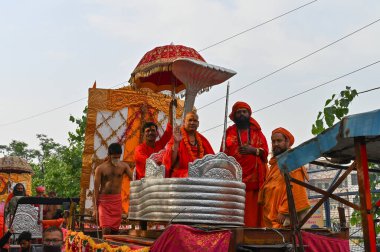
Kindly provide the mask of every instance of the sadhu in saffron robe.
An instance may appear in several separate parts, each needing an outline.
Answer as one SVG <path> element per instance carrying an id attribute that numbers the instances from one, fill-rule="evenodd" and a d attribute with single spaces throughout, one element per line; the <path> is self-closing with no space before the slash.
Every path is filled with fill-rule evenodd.
<path id="1" fill-rule="evenodd" d="M 252 118 L 250 118 L 250 124 L 249 129 L 242 130 L 238 130 L 237 126 L 235 125 L 229 127 L 226 132 L 226 146 L 225 153 L 230 156 L 233 156 L 242 167 L 242 179 L 246 186 L 245 216 L 244 218 L 245 226 L 254 227 L 261 227 L 262 215 L 261 206 L 258 205 L 258 192 L 264 181 L 266 174 L 266 160 L 268 153 L 268 147 L 266 139 L 262 132 L 258 123 Z M 262 152 L 261 157 L 251 154 L 239 154 L 239 148 L 242 145 L 250 145 L 256 148 L 260 148 Z"/>
<path id="2" fill-rule="evenodd" d="M 172 137 L 166 147 L 166 151 L 163 159 L 163 163 L 166 168 L 166 177 L 175 177 L 179 178 L 188 177 L 188 164 L 193 161 L 202 157 L 207 154 L 215 154 L 210 144 L 206 138 L 202 135 L 200 133 L 196 132 L 197 143 L 194 145 L 189 144 L 187 133 L 186 133 L 182 127 L 182 139 L 179 144 L 178 155 L 176 160 L 173 164 L 171 158 L 172 150 L 174 143 L 174 138 Z"/>
<path id="3" fill-rule="evenodd" d="M 275 157 L 272 157 L 269 162 L 270 166 L 265 182 L 260 191 L 259 198 L 259 202 L 263 207 L 263 219 L 265 227 L 278 228 L 282 228 L 283 224 L 278 222 L 277 219 L 278 214 L 289 215 L 288 203 L 285 180 L 277 164 Z M 297 213 L 304 212 L 310 208 L 306 188 L 294 183 L 291 183 L 295 206 Z M 304 167 L 301 167 L 291 172 L 290 171 L 290 176 L 298 180 L 303 181 L 308 178 L 307 173 Z"/>

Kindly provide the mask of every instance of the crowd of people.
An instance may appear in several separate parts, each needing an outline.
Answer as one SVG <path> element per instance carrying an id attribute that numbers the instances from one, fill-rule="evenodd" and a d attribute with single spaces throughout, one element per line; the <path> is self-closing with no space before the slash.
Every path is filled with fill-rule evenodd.
<path id="1" fill-rule="evenodd" d="M 0 248 L 3 248 L 9 241 L 12 236 L 18 239 L 13 239 L 19 246 L 21 251 L 30 252 L 39 252 L 46 251 L 57 252 L 62 251 L 64 243 L 64 232 L 65 220 L 63 217 L 63 211 L 60 205 L 41 205 L 37 204 L 32 206 L 34 206 L 38 212 L 43 214 L 42 221 L 38 222 L 43 226 L 42 233 L 42 239 L 40 242 L 37 237 L 32 237 L 32 233 L 29 231 L 24 231 L 21 233 L 16 233 L 11 226 L 0 240 Z M 15 214 L 17 202 L 20 197 L 28 197 L 24 184 L 18 183 L 13 187 L 13 191 L 8 196 L 5 202 L 5 214 L 6 218 Z M 38 186 L 35 188 L 36 192 L 36 197 L 52 198 L 56 198 L 57 194 L 53 191 L 51 191 L 46 195 L 46 190 L 44 186 Z M 42 246 L 35 246 L 41 242 L 42 242 Z M 34 246 L 31 245 L 34 240 Z"/>
<path id="2" fill-rule="evenodd" d="M 269 148 L 265 137 L 258 122 L 252 116 L 251 106 L 244 102 L 236 102 L 233 106 L 229 118 L 235 123 L 226 130 L 226 139 L 224 148 L 220 147 L 226 154 L 235 158 L 242 168 L 242 179 L 246 186 L 245 217 L 244 221 L 246 227 L 261 227 L 278 228 L 290 226 L 288 203 L 285 182 L 283 175 L 277 164 L 276 157 L 290 148 L 294 143 L 294 136 L 287 130 L 280 127 L 273 130 L 271 135 L 272 155 L 268 163 Z M 186 114 L 184 118 L 183 126 L 176 126 L 173 131 L 173 118 L 170 117 L 166 130 L 162 137 L 157 141 L 158 127 L 155 122 L 147 122 L 142 126 L 143 142 L 135 148 L 136 179 L 141 179 L 145 177 L 145 161 L 151 154 L 164 150 L 162 162 L 166 169 L 165 174 L 167 178 L 183 178 L 188 176 L 188 164 L 209 154 L 214 154 L 214 151 L 207 139 L 197 131 L 199 124 L 199 116 L 193 111 Z M 122 210 L 121 201 L 121 190 L 122 178 L 125 173 L 132 180 L 133 170 L 124 162 L 120 161 L 122 146 L 115 142 L 108 147 L 108 159 L 95 169 L 94 190 L 94 216 L 98 220 L 104 234 L 112 234 L 118 231 L 121 221 Z M 299 217 L 305 216 L 310 206 L 305 188 L 292 183 L 292 190 L 294 197 L 296 210 Z M 303 181 L 308 179 L 306 170 L 303 166 L 289 173 L 294 178 Z"/>

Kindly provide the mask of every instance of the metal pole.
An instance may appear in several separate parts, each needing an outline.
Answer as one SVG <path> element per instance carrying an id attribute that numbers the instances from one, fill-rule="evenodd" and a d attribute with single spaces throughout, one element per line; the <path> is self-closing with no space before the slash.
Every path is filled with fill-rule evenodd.
<path id="1" fill-rule="evenodd" d="M 331 219 L 330 212 L 331 214 L 330 209 L 330 202 L 328 198 L 324 203 L 325 214 L 326 218 L 326 226 L 327 228 L 331 228 Z"/>
<path id="2" fill-rule="evenodd" d="M 226 147 L 226 131 L 227 127 L 228 113 L 229 94 L 229 89 L 230 85 L 228 81 L 227 83 L 226 99 L 225 110 L 224 127 L 223 133 L 222 148 L 222 152 L 224 152 Z"/>
<path id="3" fill-rule="evenodd" d="M 326 227 L 331 228 L 331 224 L 330 207 L 330 201 L 328 198 L 324 203 L 325 212 L 326 218 Z M 342 171 L 342 169 L 340 169 L 336 174 L 331 183 L 328 189 L 330 189 L 332 185 L 336 184 L 335 183 L 338 179 Z"/>
<path id="4" fill-rule="evenodd" d="M 365 251 L 376 251 L 376 237 L 374 228 L 373 215 L 371 212 L 372 204 L 370 190 L 370 183 L 368 170 L 368 166 L 366 146 L 365 139 L 361 137 L 357 137 L 354 139 L 355 143 L 355 151 L 357 167 L 358 182 L 359 188 L 360 204 L 361 210 L 362 224 L 364 243 Z"/>

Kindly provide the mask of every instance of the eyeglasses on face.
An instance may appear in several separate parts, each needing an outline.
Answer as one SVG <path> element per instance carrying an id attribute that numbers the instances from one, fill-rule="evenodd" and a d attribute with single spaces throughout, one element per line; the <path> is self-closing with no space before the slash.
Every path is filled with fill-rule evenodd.
<path id="1" fill-rule="evenodd" d="M 57 245 L 62 244 L 63 241 L 60 239 L 45 239 L 44 241 L 43 239 L 43 244 L 50 245 Z"/>

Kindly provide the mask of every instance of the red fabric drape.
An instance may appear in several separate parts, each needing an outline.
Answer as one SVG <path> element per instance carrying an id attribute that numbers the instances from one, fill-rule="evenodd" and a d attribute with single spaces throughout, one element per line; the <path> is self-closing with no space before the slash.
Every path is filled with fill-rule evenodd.
<path id="1" fill-rule="evenodd" d="M 315 234 L 303 231 L 301 231 L 304 245 L 305 245 L 305 252 L 322 252 L 320 251 L 327 252 L 348 252 L 350 251 L 349 246 L 349 240 L 346 240 L 337 238 L 333 238 Z"/>
<path id="2" fill-rule="evenodd" d="M 212 231 L 208 232 L 199 230 L 185 225 L 180 225 L 176 224 L 168 227 L 164 232 L 154 243 L 151 248 L 151 252 L 219 252 L 228 251 L 231 234 L 231 231 L 227 230 L 219 231 Z"/>

